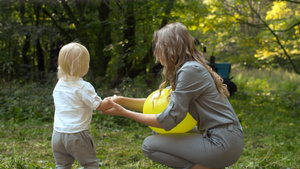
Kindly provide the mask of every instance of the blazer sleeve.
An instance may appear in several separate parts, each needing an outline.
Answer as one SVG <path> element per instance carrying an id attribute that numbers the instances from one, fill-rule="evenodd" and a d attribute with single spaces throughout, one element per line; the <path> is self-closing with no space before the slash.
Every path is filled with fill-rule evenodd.
<path id="1" fill-rule="evenodd" d="M 172 91 L 170 101 L 166 109 L 161 113 L 157 115 L 157 119 L 165 130 L 168 131 L 172 129 L 178 125 L 186 116 L 189 109 L 190 104 L 192 103 L 205 92 L 207 87 L 209 84 L 205 78 L 209 78 L 210 75 L 206 69 L 200 64 L 196 65 L 184 65 L 176 74 L 176 87 L 175 91 Z"/>

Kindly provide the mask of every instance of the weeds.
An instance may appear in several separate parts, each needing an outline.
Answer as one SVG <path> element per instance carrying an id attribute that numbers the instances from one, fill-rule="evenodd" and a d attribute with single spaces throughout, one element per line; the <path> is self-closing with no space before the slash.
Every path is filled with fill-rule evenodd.
<path id="1" fill-rule="evenodd" d="M 250 70 L 233 70 L 234 81 L 238 87 L 238 92 L 229 98 L 242 124 L 244 130 L 245 142 L 244 150 L 243 154 L 237 163 L 229 167 L 230 169 L 253 168 L 295 169 L 300 167 L 300 99 L 300 80 L 299 76 L 291 73 L 279 70 L 268 71 Z M 0 168 L 17 168 L 35 169 L 44 168 L 54 168 L 55 164 L 52 153 L 51 146 L 52 124 L 54 108 L 52 98 L 52 90 L 54 86 L 39 86 L 36 84 L 22 85 L 14 84 L 11 89 L 7 88 L 5 84 L 1 84 L 0 99 Z M 131 120 L 120 117 L 109 116 L 94 112 L 91 131 L 95 141 L 100 167 L 104 169 L 119 168 L 167 169 L 167 168 L 148 159 L 144 156 L 141 150 L 141 145 L 144 139 L 152 133 L 147 126 L 142 125 Z M 157 84 L 147 85 L 142 76 L 134 80 L 130 79 L 124 79 L 122 87 L 111 90 L 102 85 L 101 88 L 96 88 L 100 96 L 104 98 L 113 94 L 119 94 L 136 97 L 145 97 L 153 91 L 157 89 Z M 73 168 L 81 168 L 77 162 L 73 164 Z"/>

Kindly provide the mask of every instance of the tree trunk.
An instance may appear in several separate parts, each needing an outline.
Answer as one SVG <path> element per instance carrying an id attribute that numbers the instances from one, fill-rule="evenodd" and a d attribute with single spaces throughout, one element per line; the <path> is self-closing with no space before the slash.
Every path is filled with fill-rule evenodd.
<path id="1" fill-rule="evenodd" d="M 50 47 L 50 51 L 49 66 L 49 71 L 52 72 L 57 72 L 58 63 L 57 63 L 59 51 L 63 44 L 62 43 L 60 40 L 55 40 L 57 41 L 51 42 Z"/>
<path id="2" fill-rule="evenodd" d="M 154 62 L 153 51 L 153 44 L 151 44 L 150 47 L 144 57 L 141 63 L 142 66 L 135 66 L 135 69 L 132 69 L 130 73 L 132 75 L 131 77 L 133 78 L 142 73 L 143 74 L 147 73 L 146 72 L 146 67 L 148 63 Z M 170 15 L 171 11 L 172 8 L 175 1 L 176 0 L 169 0 L 167 5 L 164 10 L 165 16 L 166 16 Z M 155 75 L 153 76 L 157 76 L 157 75 L 160 71 L 162 68 L 161 64 L 159 63 L 153 65 L 150 71 Z M 168 22 L 169 18 L 168 17 L 164 17 L 161 23 L 160 28 L 164 27 Z"/>
<path id="3" fill-rule="evenodd" d="M 109 51 L 105 51 L 105 48 L 112 43 L 111 34 L 110 24 L 109 17 L 110 10 L 109 9 L 109 0 L 101 0 L 100 6 L 99 9 L 99 13 L 100 29 L 98 35 L 98 44 L 97 42 L 98 47 L 96 51 L 97 53 L 98 59 L 97 70 L 98 73 L 101 77 L 105 76 L 108 63 L 110 59 Z"/>
<path id="4" fill-rule="evenodd" d="M 25 38 L 24 43 L 22 49 L 22 57 L 21 72 L 21 76 L 24 77 L 25 81 L 26 81 L 30 80 L 30 76 L 28 76 L 28 72 L 30 71 L 30 59 L 28 55 L 28 52 L 30 48 L 30 41 L 31 37 L 29 32 L 28 30 L 25 34 Z M 24 27 L 26 27 L 28 22 L 25 18 L 25 5 L 24 0 L 22 0 L 20 4 L 20 15 L 23 28 Z"/>
<path id="5" fill-rule="evenodd" d="M 37 54 L 38 64 L 38 68 L 40 76 L 40 78 L 43 78 L 44 76 L 45 71 L 44 58 L 44 52 L 41 45 L 39 37 L 36 42 L 37 44 L 36 43 L 37 52 L 36 50 Z"/>
<path id="6" fill-rule="evenodd" d="M 130 73 L 132 66 L 133 65 L 131 60 L 130 59 L 129 55 L 131 55 L 134 49 L 135 43 L 135 23 L 136 25 L 135 18 L 134 9 L 134 5 L 132 0 L 128 0 L 129 6 L 127 7 L 127 11 L 125 8 L 125 16 L 126 14 L 125 21 L 125 29 L 123 33 L 123 39 L 125 40 L 125 44 L 123 50 L 124 59 L 126 68 L 126 72 L 128 73 L 129 77 L 133 77 L 133 74 Z M 120 70 L 123 72 L 125 71 Z"/>
<path id="7" fill-rule="evenodd" d="M 135 27 L 136 21 L 135 23 L 134 4 L 134 0 L 127 0 L 126 7 L 122 9 L 124 9 L 124 16 L 125 18 L 124 23 L 123 38 L 124 44 L 122 56 L 122 62 L 124 66 L 118 68 L 118 70 L 116 76 L 111 83 L 110 87 L 113 88 L 117 86 L 121 81 L 121 79 L 127 75 L 128 75 L 133 78 L 133 74 L 128 74 L 132 67 L 132 62 L 129 57 L 129 56 L 132 52 L 134 50 L 135 42 Z"/>
<path id="8" fill-rule="evenodd" d="M 44 52 L 42 48 L 42 46 L 40 41 L 40 37 L 38 34 L 36 41 L 36 52 L 38 64 L 39 79 L 42 82 L 44 82 L 45 69 L 44 60 Z M 38 2 L 34 2 L 34 9 L 36 17 L 36 32 L 38 32 L 39 28 L 39 19 L 41 8 L 41 4 Z"/>

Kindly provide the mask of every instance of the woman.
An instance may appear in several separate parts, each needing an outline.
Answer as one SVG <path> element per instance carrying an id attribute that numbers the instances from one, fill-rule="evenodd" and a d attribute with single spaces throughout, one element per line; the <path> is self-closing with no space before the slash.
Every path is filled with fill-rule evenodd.
<path id="1" fill-rule="evenodd" d="M 173 23 L 167 25 L 154 33 L 154 53 L 156 56 L 156 61 L 160 62 L 164 67 L 162 73 L 165 78 L 159 88 L 161 90 L 169 84 L 172 90 L 169 104 L 163 112 L 157 115 L 137 113 L 133 111 L 142 112 L 143 106 L 145 99 L 116 96 L 112 97 L 110 101 L 114 106 L 102 113 L 121 116 L 132 119 L 149 126 L 163 128 L 168 131 L 172 129 L 184 119 L 188 111 L 197 122 L 198 131 L 181 134 L 158 134 L 147 137 L 143 142 L 142 149 L 145 155 L 152 160 L 170 167 L 177 168 L 190 168 L 194 169 L 199 168 L 221 168 L 229 166 L 235 163 L 241 155 L 243 150 L 243 135 L 242 128 L 236 115 L 230 103 L 227 98 L 229 95 L 225 84 L 223 84 L 221 77 L 216 73 L 207 65 L 202 53 L 194 46 L 195 39 L 191 36 L 186 27 L 180 23 Z"/>

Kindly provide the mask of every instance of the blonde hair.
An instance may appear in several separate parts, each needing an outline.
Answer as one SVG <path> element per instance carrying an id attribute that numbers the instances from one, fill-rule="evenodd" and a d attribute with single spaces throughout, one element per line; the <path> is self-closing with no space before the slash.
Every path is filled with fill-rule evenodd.
<path id="1" fill-rule="evenodd" d="M 154 48 L 154 53 L 156 57 L 156 62 L 160 62 L 164 66 L 162 73 L 164 77 L 164 81 L 160 84 L 159 88 L 160 92 L 163 88 L 165 88 L 168 82 L 169 82 L 173 91 L 175 90 L 176 86 L 175 87 L 176 77 L 176 73 L 181 66 L 187 61 L 197 61 L 207 69 L 214 80 L 217 89 L 221 96 L 225 98 L 230 96 L 229 95 L 226 84 L 223 84 L 223 79 L 206 64 L 207 63 L 203 55 L 195 46 L 195 39 L 189 32 L 186 26 L 181 23 L 177 22 L 176 23 L 172 23 L 165 26 L 159 30 L 155 31 L 153 39 L 155 45 Z"/>
<path id="2" fill-rule="evenodd" d="M 66 80 L 75 79 L 84 76 L 89 65 L 90 57 L 88 50 L 82 45 L 76 42 L 72 42 L 63 46 L 60 50 L 58 58 L 58 78 L 62 78 Z"/>

